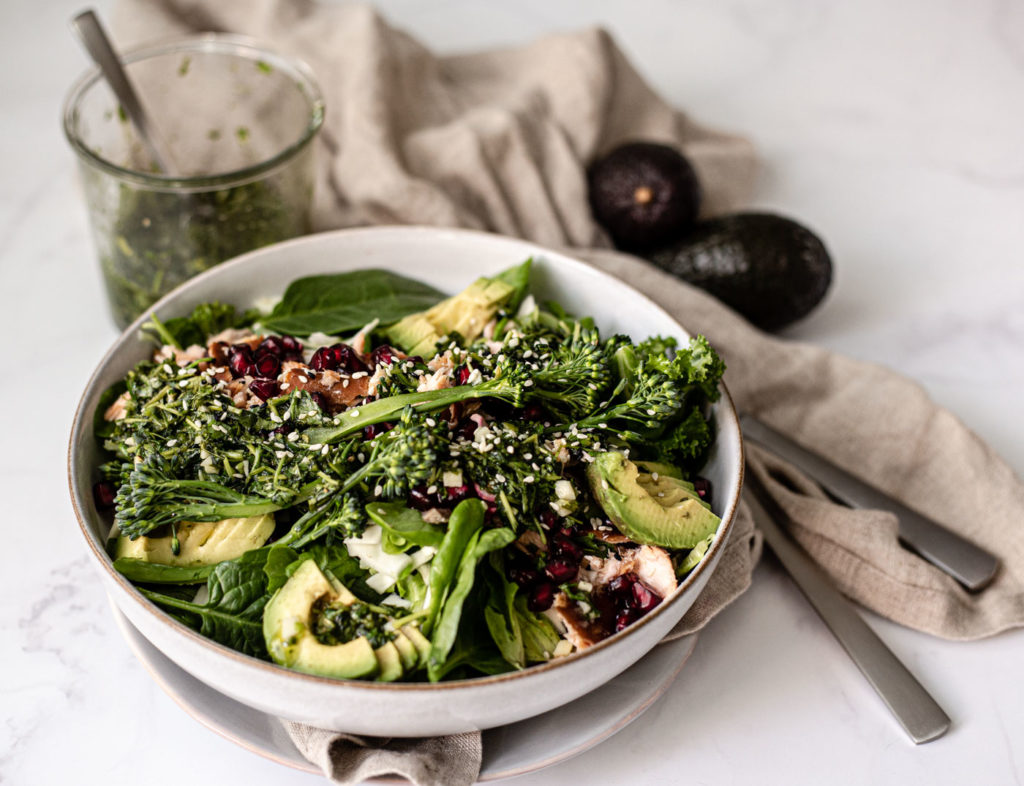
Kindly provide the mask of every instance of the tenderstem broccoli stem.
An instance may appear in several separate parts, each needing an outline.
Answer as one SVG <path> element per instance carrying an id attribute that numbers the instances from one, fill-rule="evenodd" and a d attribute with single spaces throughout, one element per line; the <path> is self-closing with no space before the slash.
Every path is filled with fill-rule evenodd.
<path id="1" fill-rule="evenodd" d="M 518 401 L 522 393 L 521 387 L 515 383 L 507 383 L 503 380 L 489 380 L 473 387 L 468 385 L 437 390 L 406 393 L 388 397 L 346 411 L 341 414 L 344 422 L 332 427 L 319 427 L 310 429 L 305 432 L 312 444 L 331 444 L 368 426 L 394 419 L 408 406 L 419 412 L 430 412 L 444 409 L 454 403 L 477 398 L 496 397 Z"/>

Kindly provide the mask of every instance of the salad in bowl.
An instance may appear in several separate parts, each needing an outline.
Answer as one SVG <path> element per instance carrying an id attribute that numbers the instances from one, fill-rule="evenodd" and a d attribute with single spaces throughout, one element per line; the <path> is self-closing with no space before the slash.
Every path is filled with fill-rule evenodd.
<path id="1" fill-rule="evenodd" d="M 113 518 L 106 545 L 115 569 L 154 605 L 210 640 L 297 672 L 345 680 L 430 683 L 517 671 L 586 650 L 638 622 L 669 598 L 706 555 L 722 522 L 711 508 L 712 485 L 701 473 L 715 439 L 710 407 L 717 400 L 724 365 L 706 339 L 603 334 L 592 319 L 531 295 L 531 260 L 470 282 L 448 298 L 428 284 L 381 268 L 315 275 L 293 280 L 276 303 L 244 311 L 224 302 L 200 302 L 188 315 L 143 324 L 153 350 L 101 396 L 92 428 L 104 451 L 92 487 L 96 507 Z"/>

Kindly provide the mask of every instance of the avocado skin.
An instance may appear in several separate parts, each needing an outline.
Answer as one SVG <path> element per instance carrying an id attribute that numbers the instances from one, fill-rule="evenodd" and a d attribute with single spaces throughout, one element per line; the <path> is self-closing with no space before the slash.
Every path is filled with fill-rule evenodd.
<path id="1" fill-rule="evenodd" d="M 588 171 L 589 198 L 594 217 L 608 232 L 617 248 L 638 253 L 651 250 L 672 242 L 683 236 L 697 218 L 701 199 L 700 185 L 692 165 L 675 149 L 666 145 L 648 142 L 633 142 L 619 146 L 592 164 Z M 645 202 L 636 200 L 637 189 L 649 189 L 651 199 Z"/>
<path id="2" fill-rule="evenodd" d="M 654 264 L 711 294 L 738 312 L 755 325 L 766 331 L 777 331 L 806 316 L 823 299 L 832 281 L 832 263 L 828 252 L 821 240 L 807 228 L 785 217 L 766 213 L 739 213 L 699 223 L 678 243 L 652 253 L 648 257 Z"/>

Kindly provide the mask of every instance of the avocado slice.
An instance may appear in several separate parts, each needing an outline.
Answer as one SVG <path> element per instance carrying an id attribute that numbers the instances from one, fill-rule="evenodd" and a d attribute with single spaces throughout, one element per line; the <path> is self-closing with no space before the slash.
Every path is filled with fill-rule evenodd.
<path id="1" fill-rule="evenodd" d="M 409 315 L 387 329 L 386 334 L 391 342 L 411 355 L 419 355 L 427 360 L 434 355 L 437 342 L 450 333 L 457 332 L 467 341 L 473 341 L 480 336 L 485 326 L 500 308 L 516 294 L 516 287 L 496 278 L 481 277 L 464 290 L 425 311 Z"/>
<path id="2" fill-rule="evenodd" d="M 402 631 L 398 631 L 393 642 L 399 654 L 403 670 L 408 671 L 414 670 L 418 667 L 420 659 L 420 654 L 413 643 Z"/>
<path id="3" fill-rule="evenodd" d="M 367 638 L 362 636 L 344 644 L 332 645 L 321 643 L 313 633 L 314 607 L 321 603 L 339 604 L 347 606 L 356 602 L 356 597 L 343 585 L 321 571 L 314 560 L 304 560 L 290 578 L 269 600 L 263 612 L 263 633 L 268 652 L 274 662 L 300 672 L 342 679 L 353 679 L 374 676 L 381 667 L 381 662 Z"/>
<path id="4" fill-rule="evenodd" d="M 621 452 L 600 453 L 587 468 L 587 477 L 594 494 L 605 513 L 622 533 L 639 543 L 675 549 L 692 548 L 717 530 L 720 520 L 687 485 L 685 481 L 659 472 L 656 481 L 653 473 L 644 472 Z"/>
<path id="5" fill-rule="evenodd" d="M 432 647 L 431 643 L 422 633 L 418 628 L 411 624 L 402 627 L 401 631 L 413 644 L 419 656 L 419 666 L 425 666 Z"/>
<path id="6" fill-rule="evenodd" d="M 378 681 L 387 682 L 395 681 L 401 678 L 404 672 L 401 656 L 399 651 L 394 642 L 389 642 L 377 648 L 374 652 L 377 659 L 379 668 Z"/>
<path id="7" fill-rule="evenodd" d="M 180 549 L 176 555 L 172 547 L 173 536 L 152 537 L 142 536 L 132 540 L 123 534 L 118 537 L 115 549 L 115 559 L 127 558 L 173 566 L 190 567 L 215 564 L 236 558 L 247 552 L 263 545 L 273 534 L 275 523 L 272 513 L 258 516 L 226 519 L 212 522 L 181 521 L 176 526 Z"/>

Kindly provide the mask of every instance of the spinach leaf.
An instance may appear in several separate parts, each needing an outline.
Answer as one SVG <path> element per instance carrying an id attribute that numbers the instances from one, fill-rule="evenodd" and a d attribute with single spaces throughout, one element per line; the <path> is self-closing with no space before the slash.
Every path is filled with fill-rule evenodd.
<path id="1" fill-rule="evenodd" d="M 264 568 L 264 572 L 267 580 L 267 592 L 272 594 L 285 584 L 289 576 L 288 569 L 298 558 L 298 552 L 286 546 L 273 546 L 269 550 Z"/>
<path id="2" fill-rule="evenodd" d="M 515 291 L 503 307 L 509 314 L 514 314 L 529 290 L 530 275 L 533 259 L 529 258 L 521 264 L 508 269 L 493 277 L 494 279 L 513 286 Z"/>
<path id="3" fill-rule="evenodd" d="M 443 676 L 445 663 L 456 639 L 462 614 L 463 606 L 474 584 L 477 566 L 481 559 L 491 552 L 509 545 L 517 537 L 509 527 L 475 532 L 471 538 L 459 563 L 455 585 L 448 594 L 436 626 L 432 632 L 431 641 L 431 649 L 427 663 L 428 679 L 434 683 Z"/>
<path id="4" fill-rule="evenodd" d="M 451 584 L 456 578 L 456 574 L 468 544 L 473 536 L 483 527 L 485 507 L 484 503 L 478 499 L 467 499 L 459 503 L 453 511 L 448 523 L 448 527 L 437 553 L 432 560 L 428 583 L 431 601 L 423 628 L 428 635 L 432 634 L 433 626 L 441 611 Z"/>
<path id="5" fill-rule="evenodd" d="M 519 616 L 516 611 L 514 603 L 518 587 L 505 578 L 503 563 L 500 552 L 493 552 L 490 556 L 490 569 L 486 573 L 488 595 L 483 611 L 484 618 L 492 639 L 506 662 L 518 669 L 526 666 L 526 656 Z"/>
<path id="6" fill-rule="evenodd" d="M 287 567 L 287 576 L 290 577 L 305 559 L 313 559 L 321 570 L 329 573 L 361 600 L 373 604 L 379 604 L 384 596 L 370 588 L 366 583 L 369 572 L 360 567 L 358 559 L 351 556 L 343 545 L 317 545 L 304 552 Z"/>
<path id="7" fill-rule="evenodd" d="M 139 590 L 148 598 L 161 606 L 187 613 L 196 620 L 196 626 L 201 634 L 218 642 L 249 655 L 265 659 L 267 655 L 262 628 L 262 613 L 269 596 L 266 590 L 267 583 L 264 568 L 268 550 L 261 549 L 249 552 L 236 560 L 222 562 L 215 566 L 207 581 L 209 600 L 204 604 L 198 604 L 142 588 Z"/>
<path id="8" fill-rule="evenodd" d="M 527 662 L 539 662 L 550 660 L 553 652 L 559 641 L 560 637 L 551 622 L 541 614 L 530 611 L 527 605 L 527 598 L 520 594 L 515 599 L 515 610 L 519 620 L 519 625 L 522 633 Z"/>
<path id="9" fill-rule="evenodd" d="M 307 336 L 314 332 L 334 334 L 357 329 L 376 318 L 383 324 L 390 324 L 408 315 L 430 308 L 445 296 L 429 285 L 383 270 L 366 270 L 301 278 L 291 283 L 270 315 L 260 320 L 265 328 L 282 333 Z"/>
<path id="10" fill-rule="evenodd" d="M 444 537 L 444 532 L 437 526 L 424 521 L 419 512 L 409 508 L 402 502 L 380 503 L 375 502 L 366 507 L 367 514 L 375 523 L 379 524 L 386 533 L 397 539 L 401 539 L 413 545 L 421 546 L 439 547 Z"/>
<path id="11" fill-rule="evenodd" d="M 511 668 L 488 635 L 482 617 L 487 588 L 481 586 L 470 593 L 465 604 L 456 640 L 439 672 L 439 679 L 456 679 L 472 677 L 480 674 L 491 675 L 509 672 Z"/>

